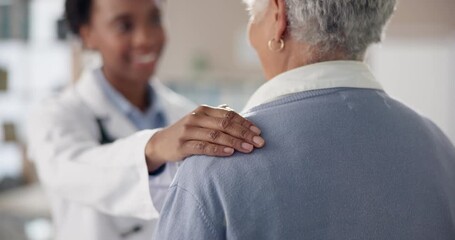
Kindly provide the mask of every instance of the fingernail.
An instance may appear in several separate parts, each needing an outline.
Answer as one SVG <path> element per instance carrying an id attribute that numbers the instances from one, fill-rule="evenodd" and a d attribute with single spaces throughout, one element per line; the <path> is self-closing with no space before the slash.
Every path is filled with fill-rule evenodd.
<path id="1" fill-rule="evenodd" d="M 234 149 L 232 148 L 224 148 L 224 152 L 227 154 L 232 154 L 234 151 Z"/>
<path id="2" fill-rule="evenodd" d="M 242 143 L 242 145 L 241 145 L 243 149 L 247 150 L 248 151 L 252 151 L 253 149 L 253 145 L 252 145 L 248 143 L 244 143 L 246 142 Z"/>
<path id="3" fill-rule="evenodd" d="M 265 142 L 264 139 L 258 136 L 254 136 L 256 137 L 253 137 L 253 142 L 259 146 L 263 146 Z"/>
<path id="4" fill-rule="evenodd" d="M 261 130 L 255 126 L 251 126 L 250 129 L 250 130 L 259 135 L 261 132 Z"/>

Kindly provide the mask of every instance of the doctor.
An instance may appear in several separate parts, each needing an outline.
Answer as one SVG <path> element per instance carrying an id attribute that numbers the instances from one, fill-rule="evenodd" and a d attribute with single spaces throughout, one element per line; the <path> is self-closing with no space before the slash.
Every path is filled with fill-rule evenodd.
<path id="1" fill-rule="evenodd" d="M 176 163 L 191 155 L 198 154 L 217 156 L 230 156 L 235 151 L 249 153 L 265 144 L 260 135 L 260 130 L 247 120 L 227 109 L 202 106 L 195 109 L 190 102 L 167 88 L 154 79 L 150 83 L 165 43 L 165 34 L 161 21 L 159 1 L 147 0 L 66 0 L 66 14 L 71 30 L 81 37 L 85 47 L 100 52 L 103 62 L 103 67 L 85 71 L 77 83 L 55 98 L 47 101 L 30 116 L 29 123 L 29 145 L 31 158 L 35 161 L 41 182 L 50 198 L 57 239 L 72 240 L 86 240 L 149 239 L 153 231 L 154 222 L 157 218 L 168 188 L 177 170 Z"/>

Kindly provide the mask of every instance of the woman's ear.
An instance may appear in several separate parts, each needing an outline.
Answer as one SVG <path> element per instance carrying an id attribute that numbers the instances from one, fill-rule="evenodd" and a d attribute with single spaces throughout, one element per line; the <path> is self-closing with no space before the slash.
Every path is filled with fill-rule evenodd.
<path id="1" fill-rule="evenodd" d="M 288 28 L 287 11 L 286 4 L 285 0 L 270 0 L 272 3 L 274 10 L 275 31 L 275 35 L 274 36 L 276 40 L 283 39 L 286 32 L 287 26 Z"/>
<path id="2" fill-rule="evenodd" d="M 84 47 L 90 50 L 96 50 L 96 46 L 92 32 L 91 28 L 87 25 L 84 25 L 80 27 L 80 31 L 79 31 L 82 42 Z"/>

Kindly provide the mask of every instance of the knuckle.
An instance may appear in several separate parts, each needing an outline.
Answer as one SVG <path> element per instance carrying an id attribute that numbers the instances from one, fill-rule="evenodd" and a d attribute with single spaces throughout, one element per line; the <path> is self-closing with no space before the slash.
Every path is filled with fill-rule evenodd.
<path id="1" fill-rule="evenodd" d="M 220 136 L 220 132 L 215 130 L 211 130 L 209 133 L 209 136 L 211 140 L 215 140 Z"/>
<path id="2" fill-rule="evenodd" d="M 191 126 L 186 124 L 182 126 L 180 133 L 181 133 L 180 135 L 181 137 L 189 135 L 189 134 L 191 130 Z"/>
<path id="3" fill-rule="evenodd" d="M 242 124 L 242 126 L 247 127 L 245 128 L 249 128 L 254 125 L 249 121 L 245 119 Z"/>
<path id="4" fill-rule="evenodd" d="M 198 112 L 205 112 L 207 110 L 207 106 L 203 105 L 201 105 L 195 110 Z"/>
<path id="5" fill-rule="evenodd" d="M 217 145 L 213 145 L 211 148 L 211 153 L 215 154 L 218 153 L 219 147 Z"/>
<path id="6" fill-rule="evenodd" d="M 230 119 L 226 118 L 224 118 L 220 123 L 220 127 L 223 129 L 227 129 L 225 128 L 229 127 L 230 123 L 231 123 Z"/>
<path id="7" fill-rule="evenodd" d="M 247 138 L 249 135 L 249 130 L 247 129 L 242 129 L 240 133 L 241 137 L 243 138 Z"/>
<path id="8" fill-rule="evenodd" d="M 235 146 L 239 145 L 237 139 L 233 138 L 232 137 L 229 141 L 230 147 L 237 147 Z"/>
<path id="9" fill-rule="evenodd" d="M 227 111 L 225 115 L 225 118 L 229 120 L 233 119 L 235 116 L 236 115 L 235 112 L 231 111 Z"/>
<path id="10" fill-rule="evenodd" d="M 194 119 L 196 118 L 196 114 L 194 113 L 188 115 L 184 118 L 183 125 L 185 126 L 191 124 Z"/>
<path id="11" fill-rule="evenodd" d="M 198 151 L 204 151 L 206 147 L 206 143 L 204 142 L 199 142 L 195 144 L 195 150 Z"/>
<path id="12" fill-rule="evenodd" d="M 179 144 L 180 147 L 185 141 L 185 139 L 184 135 L 182 135 L 178 137 L 177 140 Z"/>

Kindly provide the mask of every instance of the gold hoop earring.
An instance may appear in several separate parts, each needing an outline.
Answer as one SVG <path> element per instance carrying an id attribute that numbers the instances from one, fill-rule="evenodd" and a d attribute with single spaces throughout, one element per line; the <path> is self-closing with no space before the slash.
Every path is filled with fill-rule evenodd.
<path id="1" fill-rule="evenodd" d="M 280 38 L 278 42 L 279 44 L 279 48 L 277 48 L 273 46 L 274 44 L 272 43 L 276 42 L 275 38 L 271 39 L 268 43 L 268 47 L 270 51 L 275 52 L 279 52 L 284 49 L 285 45 L 284 40 Z"/>

